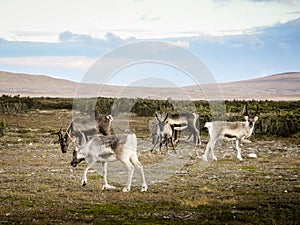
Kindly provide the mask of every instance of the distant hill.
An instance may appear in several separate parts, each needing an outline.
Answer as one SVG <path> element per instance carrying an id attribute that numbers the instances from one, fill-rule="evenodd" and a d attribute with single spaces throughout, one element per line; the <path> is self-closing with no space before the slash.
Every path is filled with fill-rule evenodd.
<path id="1" fill-rule="evenodd" d="M 48 97 L 73 97 L 77 86 L 77 83 L 68 80 L 53 78 L 48 76 L 40 75 L 33 75 L 12 73 L 0 71 L 0 94 L 18 95 L 22 96 L 41 97 L 41 96 Z"/>
<path id="2" fill-rule="evenodd" d="M 218 85 L 225 99 L 231 100 L 235 99 L 275 100 L 300 100 L 300 73 L 295 72 L 291 73 L 285 73 L 272 75 L 260 78 L 234 82 L 224 83 Z M 67 80 L 41 75 L 37 75 L 19 74 L 0 71 L 0 94 L 36 97 L 59 97 L 72 98 L 77 91 L 78 83 Z M 80 86 L 83 90 L 83 95 L 87 97 L 95 96 L 95 93 L 103 97 L 135 97 L 161 99 L 165 99 L 170 97 L 173 99 L 206 99 L 207 94 L 215 91 L 216 87 L 210 84 L 198 86 L 190 86 L 174 88 L 161 88 L 129 87 L 108 85 L 104 86 L 98 85 L 86 84 Z"/>

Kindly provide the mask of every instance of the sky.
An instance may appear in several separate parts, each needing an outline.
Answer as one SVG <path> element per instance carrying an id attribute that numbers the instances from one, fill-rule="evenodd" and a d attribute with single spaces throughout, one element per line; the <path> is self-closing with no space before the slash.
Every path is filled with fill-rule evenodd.
<path id="1" fill-rule="evenodd" d="M 154 0 L 63 0 L 40 1 L 36 0 L 0 0 L 0 71 L 4 71 L 35 74 L 42 74 L 77 81 L 81 81 L 91 66 L 100 58 L 122 46 L 142 41 L 161 41 L 171 43 L 184 49 L 196 55 L 206 66 L 217 82 L 227 82 L 255 78 L 285 72 L 300 72 L 300 1 L 296 0 L 166 0 L 162 1 Z M 109 79 L 108 84 L 127 85 L 149 77 L 159 77 L 181 86 L 194 84 L 192 79 L 181 71 L 171 66 L 158 63 L 143 63 L 135 65 L 130 65 L 120 70 Z"/>

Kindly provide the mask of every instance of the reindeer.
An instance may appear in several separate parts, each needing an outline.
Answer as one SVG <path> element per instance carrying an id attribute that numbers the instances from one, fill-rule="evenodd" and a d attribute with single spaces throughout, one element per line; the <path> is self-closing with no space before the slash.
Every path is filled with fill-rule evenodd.
<path id="1" fill-rule="evenodd" d="M 173 148 L 174 151 L 175 149 L 173 142 L 173 131 L 167 119 L 168 117 L 168 113 L 163 120 L 160 119 L 157 113 L 155 113 L 156 118 L 156 122 L 153 128 L 152 133 L 152 142 L 154 145 L 152 149 L 150 151 L 152 152 L 158 142 L 160 143 L 159 148 L 160 154 L 161 152 L 161 148 L 163 143 L 165 143 L 167 151 L 168 153 L 168 142 L 170 142 Z"/>
<path id="2" fill-rule="evenodd" d="M 76 118 L 72 120 L 67 129 L 65 134 L 63 135 L 61 131 L 62 127 L 58 132 L 53 132 L 50 134 L 57 134 L 59 138 L 58 141 L 54 142 L 55 144 L 59 143 L 61 147 L 62 153 L 66 153 L 70 143 L 73 143 L 76 147 L 76 139 L 78 138 L 79 145 L 82 145 L 91 136 L 95 136 L 98 130 L 98 132 L 104 135 L 110 135 L 111 126 L 113 119 L 114 118 L 110 115 L 99 115 L 95 120 L 89 117 L 90 118 Z"/>
<path id="3" fill-rule="evenodd" d="M 142 164 L 139 162 L 137 154 L 137 140 L 135 134 L 118 134 L 120 135 L 104 136 L 100 137 L 96 136 L 81 146 L 73 152 L 73 158 L 71 162 L 72 167 L 76 167 L 81 161 L 85 161 L 86 163 L 84 170 L 82 182 L 82 186 L 85 186 L 87 183 L 87 173 L 89 169 L 97 162 L 102 162 L 104 185 L 102 186 L 102 190 L 109 189 L 115 189 L 115 187 L 108 184 L 107 177 L 107 163 L 118 160 L 122 162 L 126 166 L 128 173 L 128 177 L 127 186 L 123 188 L 123 192 L 129 192 L 131 188 L 132 179 L 135 167 L 138 167 L 140 169 L 142 180 L 142 192 L 147 191 L 147 186 L 144 173 Z"/>
<path id="4" fill-rule="evenodd" d="M 217 158 L 214 154 L 214 149 L 216 144 L 219 139 L 232 140 L 236 140 L 237 158 L 242 161 L 241 150 L 240 145 L 243 140 L 250 137 L 254 129 L 254 125 L 258 118 L 257 114 L 258 112 L 258 105 L 256 109 L 256 113 L 251 117 L 248 113 L 247 105 L 246 104 L 245 122 L 232 122 L 220 121 L 206 122 L 204 127 L 208 128 L 210 139 L 206 147 L 205 153 L 202 157 L 204 161 L 207 161 L 207 156 L 210 149 L 213 160 L 217 160 Z"/>
<path id="5" fill-rule="evenodd" d="M 167 119 L 169 124 L 171 127 L 174 133 L 174 141 L 175 143 L 179 141 L 178 140 L 177 135 L 178 131 L 181 131 L 187 128 L 191 133 L 190 136 L 190 138 L 192 134 L 194 138 L 194 142 L 197 146 L 197 144 L 201 144 L 200 137 L 200 133 L 197 127 L 199 115 L 197 113 L 193 112 L 194 113 L 181 113 L 169 114 L 168 119 Z"/>

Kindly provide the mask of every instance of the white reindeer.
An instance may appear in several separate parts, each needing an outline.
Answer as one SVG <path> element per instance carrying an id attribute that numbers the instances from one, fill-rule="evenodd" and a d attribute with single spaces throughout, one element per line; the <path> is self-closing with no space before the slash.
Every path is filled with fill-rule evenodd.
<path id="1" fill-rule="evenodd" d="M 246 107 L 246 111 L 245 122 L 228 122 L 222 121 L 206 122 L 204 127 L 208 128 L 210 139 L 206 147 L 206 149 L 204 155 L 202 156 L 203 160 L 207 161 L 207 157 L 210 150 L 211 151 L 211 155 L 213 160 L 217 160 L 217 158 L 214 153 L 214 149 L 216 144 L 219 139 L 232 140 L 236 140 L 237 157 L 239 160 L 243 160 L 241 154 L 241 150 L 240 145 L 243 140 L 250 137 L 253 131 L 255 122 L 258 120 L 257 113 L 257 109 L 254 116 L 249 116 L 248 113 L 247 108 L 247 104 Z"/>
<path id="2" fill-rule="evenodd" d="M 104 185 L 102 186 L 102 190 L 107 189 L 115 189 L 115 187 L 108 184 L 107 177 L 107 163 L 118 160 L 122 162 L 126 166 L 128 173 L 128 177 L 127 186 L 123 188 L 123 192 L 129 192 L 131 188 L 132 179 L 135 167 L 138 167 L 140 170 L 142 178 L 142 192 L 147 191 L 147 186 L 144 173 L 142 164 L 139 162 L 137 154 L 137 140 L 135 134 L 122 134 L 118 135 L 105 136 L 99 137 L 97 136 L 89 140 L 78 149 L 73 152 L 73 157 L 71 165 L 75 167 L 82 161 L 86 162 L 83 175 L 82 184 L 84 187 L 87 183 L 87 173 L 89 169 L 97 162 L 101 162 L 103 167 L 103 173 Z"/>

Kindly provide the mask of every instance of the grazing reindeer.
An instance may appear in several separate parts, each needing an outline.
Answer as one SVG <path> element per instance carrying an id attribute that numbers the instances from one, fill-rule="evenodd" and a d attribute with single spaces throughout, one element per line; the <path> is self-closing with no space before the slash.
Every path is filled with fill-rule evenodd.
<path id="1" fill-rule="evenodd" d="M 98 137 L 96 136 L 83 145 L 73 152 L 73 158 L 71 162 L 71 166 L 75 167 L 82 161 L 86 162 L 83 175 L 82 184 L 84 187 L 87 183 L 87 173 L 89 169 L 97 162 L 101 162 L 103 167 L 103 173 L 104 185 L 102 186 L 102 190 L 107 189 L 115 189 L 115 187 L 108 184 L 107 179 L 107 163 L 118 160 L 125 164 L 128 172 L 128 177 L 127 186 L 123 190 L 123 192 L 129 192 L 131 188 L 132 179 L 135 167 L 138 167 L 140 170 L 142 178 L 142 192 L 147 191 L 147 186 L 145 178 L 142 164 L 139 162 L 137 154 L 137 140 L 135 134 L 122 134 L 118 135 L 106 136 Z"/>
<path id="2" fill-rule="evenodd" d="M 206 122 L 204 127 L 208 128 L 210 139 L 206 147 L 206 148 L 205 152 L 203 156 L 203 160 L 207 161 L 207 156 L 210 149 L 213 160 L 217 160 L 217 158 L 214 154 L 214 150 L 217 140 L 223 138 L 223 139 L 232 140 L 236 140 L 237 157 L 239 160 L 243 160 L 241 156 L 241 151 L 240 144 L 245 138 L 249 138 L 251 135 L 253 131 L 255 122 L 258 120 L 257 114 L 258 110 L 258 106 L 257 106 L 255 115 L 253 116 L 249 116 L 247 108 L 246 104 L 245 122 L 228 122 L 222 121 Z"/>
<path id="3" fill-rule="evenodd" d="M 58 132 L 54 132 L 50 134 L 57 134 L 59 138 L 60 139 L 54 143 L 59 143 L 61 147 L 62 153 L 66 153 L 70 143 L 74 143 L 76 146 L 76 138 L 80 139 L 79 140 L 79 145 L 81 145 L 87 140 L 89 136 L 93 136 L 97 134 L 97 130 L 98 132 L 104 135 L 110 135 L 111 126 L 113 119 L 114 118 L 110 115 L 100 115 L 94 120 L 91 118 L 75 118 L 69 125 L 67 129 L 65 134 L 63 135 L 61 131 L 62 127 Z"/>
<path id="4" fill-rule="evenodd" d="M 197 127 L 198 120 L 199 116 L 198 114 L 194 112 L 195 113 L 182 113 L 170 114 L 168 117 L 168 122 L 172 128 L 172 129 L 174 132 L 174 138 L 175 142 L 178 142 L 177 136 L 177 132 L 187 128 L 191 133 L 190 137 L 192 134 L 194 138 L 194 142 L 197 146 L 197 144 L 201 144 L 200 137 L 200 133 Z"/>
<path id="5" fill-rule="evenodd" d="M 161 151 L 161 147 L 164 142 L 168 153 L 168 142 L 170 142 L 173 148 L 174 151 L 175 149 L 173 142 L 173 131 L 167 119 L 168 118 L 168 114 L 167 113 L 166 117 L 162 120 L 159 118 L 157 113 L 155 113 L 156 118 L 156 122 L 153 129 L 152 134 L 152 142 L 154 145 L 152 149 L 150 151 L 152 152 L 158 142 L 160 143 L 159 148 L 160 153 Z"/>
<path id="6" fill-rule="evenodd" d="M 62 153 L 66 153 L 68 148 L 69 142 L 68 144 L 69 140 L 68 142 L 69 137 L 68 139 L 67 134 L 63 135 L 61 131 L 62 130 L 62 126 L 58 132 L 52 132 L 51 135 L 57 134 L 59 138 L 58 140 L 53 143 L 56 144 L 60 144 L 62 152 Z M 72 140 L 74 143 L 76 142 Z"/>

